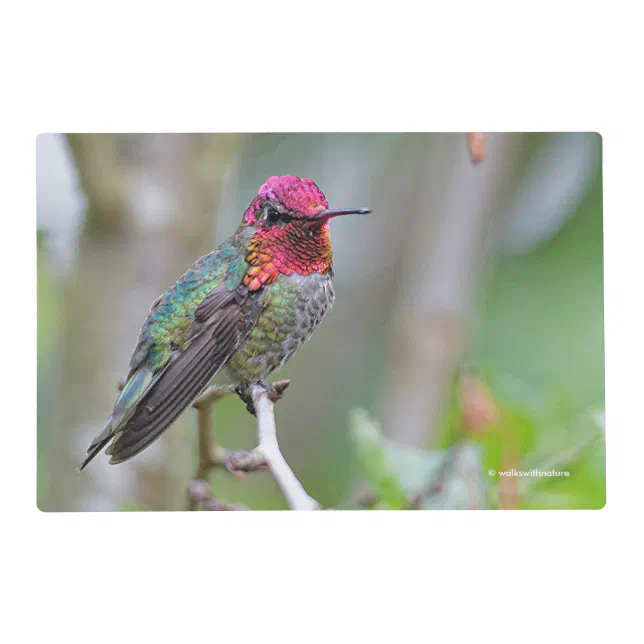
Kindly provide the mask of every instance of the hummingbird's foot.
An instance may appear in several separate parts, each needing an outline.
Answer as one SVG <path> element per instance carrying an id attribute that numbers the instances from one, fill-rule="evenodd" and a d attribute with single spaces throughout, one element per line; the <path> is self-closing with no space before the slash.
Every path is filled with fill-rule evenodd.
<path id="1" fill-rule="evenodd" d="M 278 380 L 268 384 L 264 379 L 260 379 L 256 383 L 266 391 L 269 399 L 274 403 L 281 399 L 285 391 L 292 381 L 288 380 Z M 255 417 L 256 413 L 251 392 L 251 388 L 246 382 L 236 387 L 235 392 L 246 405 L 247 410 Z"/>
<path id="2" fill-rule="evenodd" d="M 250 389 L 250 387 L 245 383 L 236 387 L 235 392 L 246 406 L 246 408 L 251 415 L 256 416 L 256 413 Z"/>

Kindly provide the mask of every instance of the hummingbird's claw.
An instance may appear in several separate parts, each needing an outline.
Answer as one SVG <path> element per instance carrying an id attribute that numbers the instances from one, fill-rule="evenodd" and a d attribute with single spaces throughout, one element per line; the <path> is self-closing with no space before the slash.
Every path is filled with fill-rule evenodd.
<path id="1" fill-rule="evenodd" d="M 239 385 L 235 390 L 235 392 L 238 396 L 245 404 L 248 411 L 251 415 L 256 416 L 255 408 L 250 391 L 250 388 L 246 385 Z"/>

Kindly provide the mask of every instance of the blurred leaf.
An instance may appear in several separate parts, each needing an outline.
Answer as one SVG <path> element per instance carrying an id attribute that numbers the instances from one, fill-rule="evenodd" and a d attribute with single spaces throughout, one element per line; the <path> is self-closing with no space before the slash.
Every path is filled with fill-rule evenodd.
<path id="1" fill-rule="evenodd" d="M 386 451 L 393 468 L 406 494 L 414 495 L 431 485 L 439 474 L 441 467 L 449 454 L 448 450 L 424 450 L 385 439 Z"/>
<path id="2" fill-rule="evenodd" d="M 573 500 L 567 507 L 589 509 L 600 508 L 605 505 L 605 449 L 603 427 L 603 411 L 592 410 L 586 413 L 573 422 L 560 427 L 558 431 L 550 431 L 543 434 L 545 438 L 525 459 L 523 469 L 528 470 L 536 468 L 542 471 L 567 471 L 570 475 L 563 478 L 540 477 L 522 480 L 522 493 L 527 507 L 540 507 L 536 505 L 544 500 L 544 487 L 553 495 L 565 493 Z M 542 507 L 552 507 L 549 503 Z"/>
<path id="3" fill-rule="evenodd" d="M 534 448 L 538 436 L 537 423 L 531 409 L 520 401 L 511 398 L 498 386 L 497 379 L 489 376 L 490 388 L 499 410 L 498 418 L 496 424 L 490 428 L 480 441 L 483 446 L 483 466 L 485 470 L 492 469 L 498 470 L 505 469 L 510 462 L 517 465 L 524 455 Z"/>
<path id="4" fill-rule="evenodd" d="M 545 437 L 535 449 L 527 455 L 524 462 L 527 467 L 538 467 L 559 468 L 573 464 L 587 455 L 587 449 L 591 448 L 594 442 L 603 438 L 603 428 L 602 424 L 603 414 L 596 410 L 586 412 L 574 422 L 557 427 L 557 431 L 546 432 Z"/>
<path id="5" fill-rule="evenodd" d="M 356 450 L 358 460 L 367 478 L 374 486 L 379 496 L 380 502 L 390 509 L 402 509 L 408 506 L 407 498 L 388 457 L 385 447 L 384 438 L 380 429 L 376 422 L 371 419 L 365 410 L 357 408 L 350 411 L 350 434 Z"/>
<path id="6" fill-rule="evenodd" d="M 374 487 L 378 496 L 378 502 L 374 509 L 401 509 L 410 506 L 411 500 L 417 500 L 421 509 L 458 509 L 481 508 L 486 504 L 486 489 L 481 474 L 481 447 L 471 442 L 462 443 L 447 450 L 425 450 L 397 443 L 384 438 L 377 423 L 362 409 L 354 409 L 351 414 L 351 436 L 362 468 L 368 480 Z"/>
<path id="7" fill-rule="evenodd" d="M 408 497 L 415 498 L 421 495 L 419 507 L 423 509 L 483 509 L 486 505 L 486 484 L 482 477 L 482 448 L 473 442 L 463 442 L 453 446 L 448 450 L 424 450 L 386 440 L 387 452 L 400 481 Z"/>

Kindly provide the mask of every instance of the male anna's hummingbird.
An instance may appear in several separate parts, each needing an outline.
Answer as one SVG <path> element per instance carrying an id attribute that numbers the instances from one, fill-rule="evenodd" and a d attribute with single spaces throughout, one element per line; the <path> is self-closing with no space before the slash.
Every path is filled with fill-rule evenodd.
<path id="1" fill-rule="evenodd" d="M 306 342 L 334 302 L 330 218 L 342 215 L 371 213 L 369 209 L 329 210 L 325 196 L 312 180 L 285 175 L 269 178 L 248 207 L 236 232 L 215 250 L 197 261 L 174 286 L 154 302 L 142 328 L 130 362 L 130 370 L 125 385 L 103 430 L 92 442 L 81 470 L 111 441 L 106 453 L 111 455 L 110 463 L 120 463 L 137 454 L 159 437 L 200 394 L 223 366 L 240 392 L 249 392 L 250 386 L 263 380 L 275 369 L 283 365 Z"/>

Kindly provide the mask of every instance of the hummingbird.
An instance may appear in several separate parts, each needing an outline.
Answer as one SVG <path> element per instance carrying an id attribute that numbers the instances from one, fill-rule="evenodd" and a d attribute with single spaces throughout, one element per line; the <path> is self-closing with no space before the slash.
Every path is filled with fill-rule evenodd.
<path id="1" fill-rule="evenodd" d="M 243 401 L 250 402 L 250 389 L 255 383 L 264 384 L 269 374 L 286 363 L 310 337 L 335 302 L 329 220 L 339 216 L 372 213 L 368 208 L 330 210 L 325 196 L 312 179 L 285 175 L 269 177 L 245 211 L 236 232 L 212 252 L 197 260 L 168 291 L 154 301 L 140 331 L 130 362 L 130 370 L 107 423 L 91 443 L 79 472 L 109 443 L 106 451 L 112 464 L 124 462 L 139 453 L 159 437 L 199 396 L 218 372 L 223 369 Z"/>

